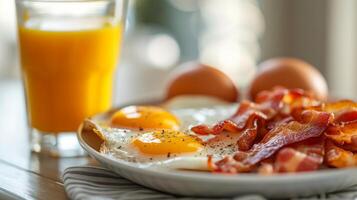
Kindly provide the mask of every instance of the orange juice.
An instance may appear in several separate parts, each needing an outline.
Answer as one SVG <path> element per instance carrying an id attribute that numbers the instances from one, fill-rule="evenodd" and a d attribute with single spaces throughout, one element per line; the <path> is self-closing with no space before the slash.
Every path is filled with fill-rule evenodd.
<path id="1" fill-rule="evenodd" d="M 112 90 L 114 74 L 122 33 L 122 26 L 103 23 L 102 25 L 94 28 L 67 30 L 48 29 L 25 26 L 19 27 L 19 35 L 21 59 L 21 63 L 27 98 L 27 104 L 31 126 L 41 131 L 54 133 L 58 132 L 75 131 L 83 119 L 94 114 L 108 110 L 111 106 L 112 102 Z"/>

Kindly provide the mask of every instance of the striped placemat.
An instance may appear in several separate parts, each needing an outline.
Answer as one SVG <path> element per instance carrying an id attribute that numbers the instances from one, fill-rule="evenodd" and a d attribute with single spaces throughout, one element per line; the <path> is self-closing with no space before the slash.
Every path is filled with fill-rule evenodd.
<path id="1" fill-rule="evenodd" d="M 143 187 L 136 184 L 123 178 L 107 169 L 101 167 L 85 166 L 81 166 L 77 167 L 70 167 L 65 170 L 62 177 L 67 195 L 74 200 L 87 200 L 102 199 L 107 200 L 111 199 L 122 200 L 171 200 L 175 199 L 184 200 L 202 200 L 207 198 L 180 197 L 164 193 Z M 357 186 L 345 190 L 329 194 L 322 194 L 307 198 L 294 198 L 297 199 L 312 200 L 316 199 L 343 200 L 357 200 Z M 263 200 L 267 199 L 259 195 L 246 195 L 244 196 L 229 198 L 219 198 L 222 200 Z"/>

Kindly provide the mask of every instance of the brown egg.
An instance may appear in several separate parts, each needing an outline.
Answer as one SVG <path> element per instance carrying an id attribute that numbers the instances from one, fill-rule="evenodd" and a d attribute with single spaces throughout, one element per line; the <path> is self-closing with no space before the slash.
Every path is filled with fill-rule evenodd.
<path id="1" fill-rule="evenodd" d="M 250 98 L 254 99 L 259 92 L 263 90 L 267 90 L 271 89 L 275 86 L 282 86 L 290 89 L 295 88 L 300 88 L 311 92 L 317 99 L 322 100 L 326 100 L 328 95 L 328 89 L 326 81 L 320 72 L 315 68 L 311 65 L 301 60 L 294 58 L 275 58 L 267 60 L 259 65 L 259 70 L 252 82 L 249 91 Z"/>
<path id="2" fill-rule="evenodd" d="M 235 85 L 231 79 L 226 75 L 222 72 L 215 68 L 205 65 L 194 62 L 188 62 L 180 66 L 173 72 L 167 88 L 167 92 L 166 99 L 181 95 L 205 95 L 209 96 L 216 97 L 223 100 L 233 102 L 237 101 L 238 97 L 238 91 Z"/>

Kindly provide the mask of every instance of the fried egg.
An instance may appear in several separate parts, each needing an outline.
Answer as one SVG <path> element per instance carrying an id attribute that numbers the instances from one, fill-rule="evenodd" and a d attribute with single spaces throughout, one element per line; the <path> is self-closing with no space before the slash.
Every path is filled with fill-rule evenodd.
<path id="1" fill-rule="evenodd" d="M 101 153 L 111 157 L 133 163 L 141 167 L 145 167 L 204 170 L 208 169 L 207 163 L 208 155 L 218 159 L 237 150 L 235 143 L 237 135 L 228 133 L 222 134 L 220 139 L 212 138 L 214 136 L 205 136 L 197 135 L 190 130 L 191 127 L 200 124 L 213 124 L 230 116 L 236 110 L 236 105 L 226 105 L 207 108 L 176 109 L 168 111 L 162 108 L 150 106 L 132 106 L 121 109 L 114 113 L 110 118 L 107 124 L 94 121 L 96 129 L 95 131 L 104 141 L 100 150 Z"/>
<path id="2" fill-rule="evenodd" d="M 139 130 L 156 129 L 170 129 L 177 130 L 179 127 L 179 123 L 177 119 L 174 115 L 163 109 L 159 107 L 151 106 L 129 106 L 119 110 L 112 115 L 111 120 L 111 126 L 116 127 L 126 128 Z"/>

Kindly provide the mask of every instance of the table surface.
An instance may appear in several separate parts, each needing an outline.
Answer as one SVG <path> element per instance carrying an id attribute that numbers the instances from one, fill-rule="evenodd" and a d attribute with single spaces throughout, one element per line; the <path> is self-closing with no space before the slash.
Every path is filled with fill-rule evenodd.
<path id="1" fill-rule="evenodd" d="M 0 156 L 0 199 L 67 199 L 61 179 L 61 174 L 67 167 L 87 164 L 92 165 L 98 165 L 95 161 L 89 157 L 67 158 L 54 158 L 31 153 L 29 142 L 29 135 L 27 125 L 25 103 L 23 91 L 20 80 L 1 80 L 0 83 Z"/>

